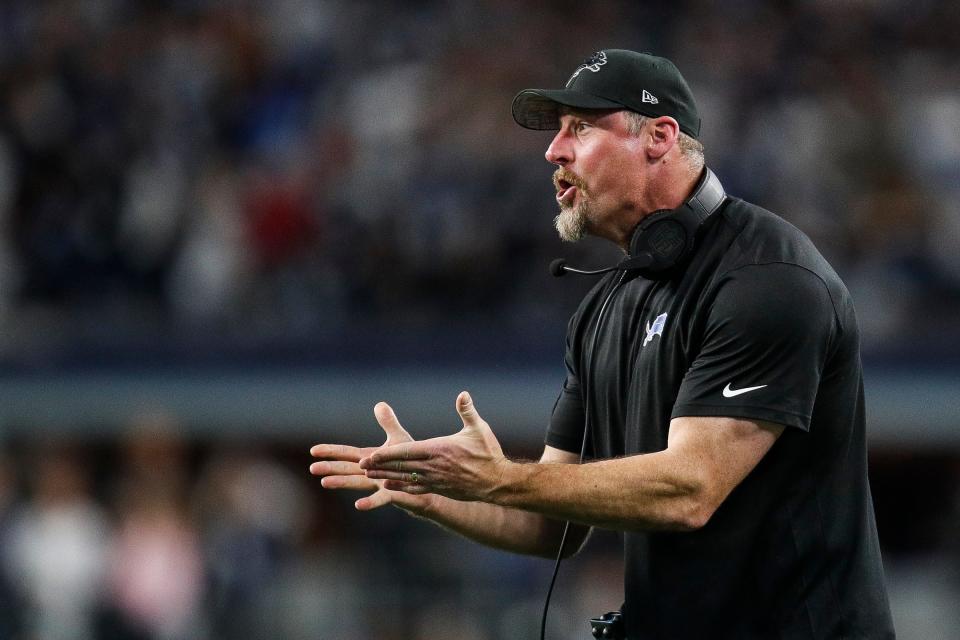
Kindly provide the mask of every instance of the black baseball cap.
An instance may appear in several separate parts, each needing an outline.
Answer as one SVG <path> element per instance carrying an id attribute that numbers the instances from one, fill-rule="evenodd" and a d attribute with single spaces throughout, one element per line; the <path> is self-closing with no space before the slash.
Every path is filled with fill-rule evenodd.
<path id="1" fill-rule="evenodd" d="M 674 64 L 665 58 L 621 49 L 605 49 L 592 54 L 575 70 L 563 90 L 527 89 L 517 94 L 512 103 L 512 114 L 516 122 L 526 128 L 540 130 L 559 130 L 559 109 L 560 105 L 582 109 L 628 109 L 649 117 L 672 116 L 678 123 L 681 131 L 694 138 L 699 136 L 701 119 L 690 88 Z"/>

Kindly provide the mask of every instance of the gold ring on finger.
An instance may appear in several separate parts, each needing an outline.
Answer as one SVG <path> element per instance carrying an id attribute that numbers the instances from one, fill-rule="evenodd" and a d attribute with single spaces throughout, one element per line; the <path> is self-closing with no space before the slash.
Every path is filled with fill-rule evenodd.
<path id="1" fill-rule="evenodd" d="M 415 484 L 418 484 L 420 480 L 419 474 L 415 471 L 410 474 L 411 478 L 411 482 Z"/>
<path id="2" fill-rule="evenodd" d="M 396 469 L 398 473 L 402 473 L 402 461 L 399 461 L 398 460 Z"/>

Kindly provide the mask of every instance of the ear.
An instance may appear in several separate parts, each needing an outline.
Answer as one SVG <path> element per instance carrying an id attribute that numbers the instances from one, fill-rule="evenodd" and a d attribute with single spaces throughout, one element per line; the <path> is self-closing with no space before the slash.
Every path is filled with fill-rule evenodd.
<path id="1" fill-rule="evenodd" d="M 660 159 L 664 156 L 676 145 L 680 131 L 677 121 L 673 118 L 669 116 L 663 116 L 652 119 L 648 122 L 648 134 L 647 153 L 650 158 L 656 160 Z"/>

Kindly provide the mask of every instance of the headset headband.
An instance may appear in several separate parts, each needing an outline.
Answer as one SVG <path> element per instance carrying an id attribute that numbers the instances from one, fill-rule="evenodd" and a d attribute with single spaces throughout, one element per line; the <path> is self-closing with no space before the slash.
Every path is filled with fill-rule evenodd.
<path id="1" fill-rule="evenodd" d="M 685 204 L 697 215 L 698 223 L 702 223 L 706 218 L 717 210 L 727 196 L 718 178 L 709 168 L 705 167 L 703 176 L 691 196 Z"/>

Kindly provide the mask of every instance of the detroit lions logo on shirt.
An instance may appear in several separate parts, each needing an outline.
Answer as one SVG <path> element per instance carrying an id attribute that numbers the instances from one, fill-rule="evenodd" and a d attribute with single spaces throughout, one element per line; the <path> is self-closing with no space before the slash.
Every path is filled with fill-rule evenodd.
<path id="1" fill-rule="evenodd" d="M 642 345 L 644 347 L 656 336 L 662 336 L 666 320 L 668 315 L 666 312 L 656 317 L 652 324 L 648 321 L 646 324 L 646 336 Z"/>

